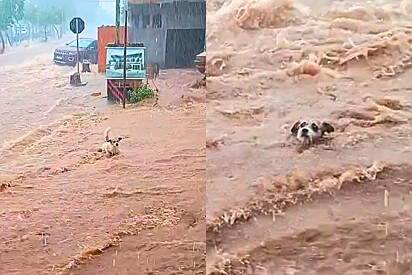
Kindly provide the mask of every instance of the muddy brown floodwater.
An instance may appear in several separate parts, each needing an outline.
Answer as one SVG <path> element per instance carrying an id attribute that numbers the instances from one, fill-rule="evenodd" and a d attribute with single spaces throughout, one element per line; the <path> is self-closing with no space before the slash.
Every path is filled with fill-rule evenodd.
<path id="1" fill-rule="evenodd" d="M 207 32 L 207 214 L 207 274 L 412 274 L 410 263 L 412 258 L 409 233 L 412 229 L 411 218 L 409 214 L 411 153 L 412 84 L 411 80 L 412 50 L 411 1 L 303 1 L 295 0 L 233 1 L 208 1 Z M 329 136 L 329 142 L 301 151 L 289 131 L 297 120 L 315 119 L 328 122 L 337 130 Z M 389 205 L 385 206 L 384 196 L 389 197 Z"/>
<path id="2" fill-rule="evenodd" d="M 162 71 L 157 83 L 160 90 L 160 104 L 156 107 L 149 101 L 138 106 L 128 106 L 125 111 L 118 106 L 108 104 L 104 97 L 104 76 L 94 73 L 82 76 L 89 84 L 81 89 L 68 86 L 68 78 L 74 69 L 52 65 L 49 54 L 44 55 L 41 49 L 32 61 L 0 67 L 1 99 L 0 140 L 0 274 L 204 274 L 205 264 L 205 149 L 205 93 L 203 88 L 191 89 L 191 85 L 203 76 L 191 70 L 178 70 Z M 112 126 L 111 136 L 123 136 L 119 155 L 109 159 L 97 152 L 106 126 Z M 96 92 L 103 92 L 103 96 L 90 96 Z"/>

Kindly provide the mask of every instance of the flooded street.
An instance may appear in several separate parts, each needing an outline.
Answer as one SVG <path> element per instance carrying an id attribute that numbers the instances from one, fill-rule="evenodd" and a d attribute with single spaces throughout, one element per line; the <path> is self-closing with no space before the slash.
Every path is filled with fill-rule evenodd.
<path id="1" fill-rule="evenodd" d="M 246 1 L 212 1 L 208 3 L 207 28 L 207 138 L 209 146 L 207 152 L 207 274 L 355 274 L 375 274 L 378 269 L 393 274 L 410 274 L 411 249 L 401 246 L 402 233 L 412 229 L 409 215 L 399 205 L 388 211 L 399 218 L 384 239 L 363 239 L 365 232 L 385 230 L 381 225 L 385 219 L 390 219 L 378 205 L 382 207 L 385 189 L 390 195 L 399 193 L 402 201 L 410 191 L 410 174 L 403 167 L 410 167 L 412 102 L 410 71 L 412 57 L 411 4 L 407 1 L 375 1 L 371 2 L 351 1 L 296 1 L 282 0 Z M 294 123 L 312 120 L 329 123 L 336 130 L 326 137 L 324 142 L 305 150 L 300 149 L 299 141 L 290 134 Z M 358 223 L 350 240 L 364 242 L 362 252 L 342 238 L 340 226 L 344 226 L 352 219 Z M 368 255 L 377 261 L 361 263 L 345 259 L 342 253 Z M 376 194 L 360 205 L 359 198 L 353 185 L 365 184 L 364 191 Z M 373 257 L 378 251 L 376 242 L 388 249 L 381 258 Z M 308 232 L 316 237 L 307 241 L 303 236 Z M 325 233 L 321 225 L 326 225 L 334 229 Z M 405 269 L 399 273 L 393 270 L 401 266 Z M 397 260 L 393 256 L 397 253 L 404 255 Z M 370 223 L 368 228 L 361 229 L 364 223 Z M 343 261 L 341 266 L 335 266 L 336 261 Z"/>
<path id="2" fill-rule="evenodd" d="M 17 66 L 21 65 L 25 63 L 30 63 L 34 57 L 38 59 L 41 55 L 46 59 L 50 59 L 50 53 L 53 52 L 56 47 L 61 46 L 62 41 L 70 41 L 74 39 L 72 35 L 65 35 L 60 39 L 51 39 L 48 43 L 37 41 L 25 41 L 21 42 L 17 45 L 10 47 L 7 45 L 5 53 L 2 54 L 0 58 L 0 65 L 8 67 L 13 66 Z"/>
<path id="3" fill-rule="evenodd" d="M 342 1 L 338 0 L 226 0 L 190 1 L 128 1 L 126 6 L 121 0 L 107 3 L 106 15 L 99 2 L 54 2 L 61 10 L 59 27 L 53 22 L 43 28 L 37 17 L 45 12 L 55 15 L 57 10 L 42 3 L 44 12 L 33 1 L 24 7 L 24 20 L 35 21 L 37 40 L 68 28 L 75 34 L 86 26 L 82 37 L 97 34 L 97 40 L 85 39 L 81 58 L 98 63 L 100 69 L 105 68 L 114 96 L 121 97 L 117 89 L 126 84 L 131 86 L 130 99 L 140 103 L 121 106 L 107 100 L 105 75 L 97 73 L 97 65 L 91 65 L 91 73 L 82 74 L 81 79 L 88 84 L 79 88 L 68 84 L 75 68 L 56 65 L 51 61 L 72 63 L 77 52 L 68 44 L 74 37 L 8 48 L 0 57 L 0 242 L 0 274 L 94 274 L 273 275 L 412 274 L 412 79 L 412 0 Z M 119 142 L 120 153 L 109 157 L 98 150 L 104 142 Z M 22 35 L 15 18 L 2 14 L 13 35 Z M 63 18 L 72 6 L 83 12 L 83 18 Z M 17 16 L 23 5 L 8 6 L 4 14 Z M 118 27 L 101 23 L 115 15 L 117 26 L 129 26 L 120 32 Z M 153 74 L 156 79 L 146 87 L 139 80 Z M 123 34 L 130 43 L 125 53 L 121 43 Z M 129 79 L 123 85 L 118 81 L 125 71 Z M 202 74 L 195 69 L 161 69 L 194 67 L 206 73 Z M 110 125 L 109 139 L 103 134 Z"/>
<path id="4" fill-rule="evenodd" d="M 89 80 L 90 84 L 83 88 L 76 88 L 69 85 L 68 80 L 74 68 L 54 65 L 50 59 L 50 54 L 42 54 L 36 55 L 36 53 L 46 51 L 37 44 L 34 49 L 29 48 L 23 49 L 22 56 L 27 51 L 34 55 L 32 61 L 21 62 L 17 65 L 3 66 L 0 75 L 2 99 L 0 103 L 2 107 L 0 125 L 2 130 L 0 134 L 1 154 L 0 171 L 9 177 L 18 175 L 29 170 L 22 171 L 22 166 L 26 166 L 32 172 L 48 160 L 47 155 L 51 155 L 49 161 L 54 157 L 48 152 L 33 159 L 32 152 L 27 151 L 34 150 L 37 143 L 44 141 L 52 144 L 48 139 L 54 139 L 57 130 L 69 121 L 76 123 L 81 120 L 85 125 L 98 117 L 97 111 L 104 112 L 114 108 L 108 105 L 101 97 L 99 101 L 90 95 L 94 92 L 104 92 L 105 86 L 103 77 L 95 73 L 83 76 L 84 82 Z M 22 160 L 11 163 L 10 159 L 18 158 Z M 22 154 L 28 152 L 28 157 Z M 43 45 L 48 49 L 50 45 Z M 63 139 L 60 143 L 66 143 Z M 6 59 L 10 58 L 5 54 Z"/>
<path id="5" fill-rule="evenodd" d="M 34 60 L 16 60 L 13 64 L 11 55 L 0 56 L 1 109 L 0 128 L 0 183 L 1 187 L 0 232 L 1 274 L 129 274 L 132 270 L 136 274 L 203 274 L 205 266 L 205 236 L 204 201 L 197 199 L 205 196 L 205 119 L 204 89 L 189 88 L 202 75 L 190 70 L 162 71 L 156 83 L 160 91 L 159 106 L 153 107 L 153 101 L 136 106 L 129 106 L 124 110 L 106 101 L 104 76 L 95 73 L 98 69 L 92 66 L 92 74 L 82 75 L 82 80 L 88 82 L 87 86 L 74 88 L 67 83 L 74 68 L 53 65 L 49 54 L 44 54 L 45 49 L 41 47 L 37 50 L 29 48 Z M 96 151 L 104 140 L 104 130 L 111 125 L 111 136 L 121 136 L 120 154 L 111 159 Z M 101 92 L 102 96 L 91 96 L 96 92 Z M 4 65 L 3 60 L 10 62 L 11 66 Z"/>
<path id="6" fill-rule="evenodd" d="M 81 104 L 84 97 L 91 93 L 90 86 L 83 90 L 79 89 L 75 89 L 68 85 L 68 79 L 73 70 L 72 68 L 53 65 L 49 55 L 43 55 L 35 56 L 34 60 L 20 65 L 2 67 L 0 76 L 2 84 L 1 91 L 3 96 L 1 100 L 2 112 L 1 128 L 8 131 L 2 131 L 0 137 L 0 141 L 4 144 L 11 142 L 29 131 L 42 125 L 46 125 L 55 119 L 60 118 L 70 113 L 76 108 L 83 108 L 86 106 L 76 105 L 76 101 Z M 98 87 L 100 91 L 104 86 L 104 84 Z"/>

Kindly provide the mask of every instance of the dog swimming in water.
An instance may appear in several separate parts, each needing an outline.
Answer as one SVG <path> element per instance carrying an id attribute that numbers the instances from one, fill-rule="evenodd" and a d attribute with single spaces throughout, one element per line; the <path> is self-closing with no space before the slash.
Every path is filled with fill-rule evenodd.
<path id="1" fill-rule="evenodd" d="M 302 145 L 308 147 L 313 145 L 317 141 L 324 136 L 325 133 L 331 133 L 335 131 L 333 126 L 326 122 L 322 122 L 311 120 L 306 121 L 298 121 L 292 126 L 291 133 L 300 141 Z"/>

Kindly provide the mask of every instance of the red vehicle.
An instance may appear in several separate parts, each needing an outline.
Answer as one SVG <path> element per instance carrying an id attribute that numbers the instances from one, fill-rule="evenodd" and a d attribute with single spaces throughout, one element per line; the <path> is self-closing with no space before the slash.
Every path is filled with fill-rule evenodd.
<path id="1" fill-rule="evenodd" d="M 78 41 L 74 40 L 64 46 L 55 49 L 53 61 L 58 64 L 73 66 L 76 66 L 77 62 L 76 55 L 77 57 L 77 42 Z M 93 64 L 97 64 L 97 59 L 98 51 L 97 44 L 98 46 L 97 40 L 89 38 L 79 38 L 79 48 L 80 62 L 86 59 Z"/>

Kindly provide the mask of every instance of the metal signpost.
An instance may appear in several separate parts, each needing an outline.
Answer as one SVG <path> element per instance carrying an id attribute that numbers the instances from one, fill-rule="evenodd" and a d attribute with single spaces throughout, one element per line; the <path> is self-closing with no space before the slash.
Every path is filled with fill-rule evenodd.
<path id="1" fill-rule="evenodd" d="M 80 58 L 79 49 L 79 34 L 84 31 L 85 27 L 85 22 L 79 17 L 74 17 L 70 22 L 70 29 L 75 35 L 76 33 L 77 47 L 77 59 L 76 57 L 77 65 L 77 73 L 80 74 L 79 65 Z"/>
<path id="2" fill-rule="evenodd" d="M 123 89 L 124 87 L 123 94 L 123 108 L 125 108 L 125 105 L 127 93 L 126 85 L 127 71 L 127 64 L 126 60 L 127 52 L 127 26 L 128 28 L 127 19 L 127 8 L 125 11 L 125 20 L 124 39 L 124 54 L 123 73 Z"/>
<path id="3" fill-rule="evenodd" d="M 116 34 L 116 38 L 115 42 L 116 44 L 120 44 L 120 37 L 119 33 L 120 23 L 120 0 L 116 0 L 115 9 L 115 18 Z"/>

